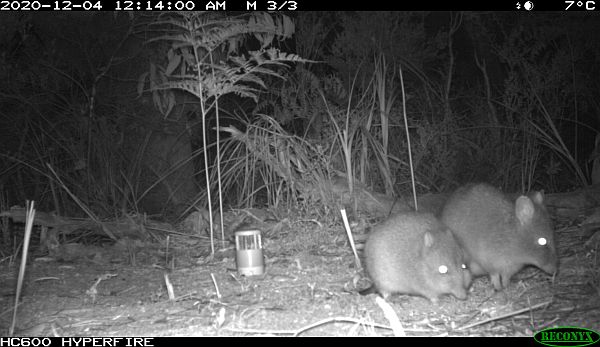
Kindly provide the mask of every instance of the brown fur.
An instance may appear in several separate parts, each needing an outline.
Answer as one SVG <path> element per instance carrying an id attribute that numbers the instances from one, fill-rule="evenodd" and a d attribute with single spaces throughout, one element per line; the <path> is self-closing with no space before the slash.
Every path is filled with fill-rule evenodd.
<path id="1" fill-rule="evenodd" d="M 557 269 L 557 263 L 552 224 L 543 203 L 543 193 L 535 192 L 527 196 L 521 196 L 514 201 L 510 200 L 496 188 L 486 184 L 472 184 L 458 189 L 447 202 L 440 218 L 450 228 L 465 251 L 470 270 L 474 276 L 489 274 L 495 288 L 499 290 L 508 286 L 511 277 L 526 265 L 533 265 L 553 275 Z M 544 238 L 548 244 L 542 246 L 537 243 L 540 238 Z"/>
<path id="2" fill-rule="evenodd" d="M 374 288 L 385 298 L 391 294 L 396 293 L 419 295 L 427 298 L 436 303 L 440 295 L 451 294 L 460 299 L 466 299 L 470 276 L 469 271 L 463 268 L 463 254 L 451 232 L 445 227 L 431 213 L 403 213 L 394 216 L 376 226 L 367 239 L 364 251 L 367 271 L 373 282 Z M 447 267 L 447 273 L 441 274 L 438 269 L 443 264 Z"/>

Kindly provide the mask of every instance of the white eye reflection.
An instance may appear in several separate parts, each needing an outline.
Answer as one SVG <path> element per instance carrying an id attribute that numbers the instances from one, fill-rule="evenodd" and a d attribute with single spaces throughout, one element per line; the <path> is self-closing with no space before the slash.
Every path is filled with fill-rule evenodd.
<path id="1" fill-rule="evenodd" d="M 446 274 L 448 271 L 448 267 L 444 265 L 440 265 L 442 266 L 439 266 L 438 271 L 442 274 Z"/>
<path id="2" fill-rule="evenodd" d="M 466 271 L 467 268 L 466 264 L 461 264 L 462 269 L 465 269 Z"/>
<path id="3" fill-rule="evenodd" d="M 538 239 L 537 242 L 539 245 L 543 246 L 547 244 L 548 243 L 546 239 L 546 238 L 541 237 L 541 238 Z"/>

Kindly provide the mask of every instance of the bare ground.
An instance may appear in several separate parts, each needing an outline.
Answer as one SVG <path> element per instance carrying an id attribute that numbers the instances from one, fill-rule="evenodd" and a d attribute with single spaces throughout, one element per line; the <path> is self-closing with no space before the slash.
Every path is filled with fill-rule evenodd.
<path id="1" fill-rule="evenodd" d="M 62 256 L 48 257 L 33 254 L 29 259 L 15 333 L 19 336 L 171 336 L 324 335 L 331 336 L 392 335 L 389 322 L 376 302 L 376 295 L 361 296 L 355 292 L 369 284 L 355 267 L 352 253 L 341 226 L 318 226 L 314 223 L 295 223 L 284 232 L 263 239 L 267 274 L 248 278 L 240 277 L 235 270 L 235 253 L 231 246 L 210 258 L 207 241 L 183 236 L 171 237 L 168 252 L 166 245 L 138 244 L 103 246 L 63 245 Z M 510 286 L 505 292 L 495 293 L 487 277 L 475 279 L 466 302 L 447 296 L 436 306 L 423 298 L 398 295 L 389 300 L 407 336 L 531 336 L 533 332 L 551 326 L 577 326 L 600 330 L 600 260 L 598 256 L 599 238 L 591 239 L 589 230 L 584 233 L 574 220 L 557 221 L 558 252 L 560 259 L 559 273 L 553 280 L 536 268 L 527 268 L 514 277 Z M 6 336 L 12 318 L 18 263 L 14 257 L 7 257 L 0 264 L 0 332 Z M 172 285 L 175 299 L 168 299 L 167 282 Z"/>

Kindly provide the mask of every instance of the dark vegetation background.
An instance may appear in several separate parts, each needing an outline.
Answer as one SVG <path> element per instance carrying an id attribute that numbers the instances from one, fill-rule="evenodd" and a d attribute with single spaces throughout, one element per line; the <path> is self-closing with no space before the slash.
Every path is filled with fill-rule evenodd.
<path id="1" fill-rule="evenodd" d="M 544 13 L 524 12 L 492 13 L 352 12 L 131 14 L 73 13 L 0 13 L 0 186 L 2 209 L 34 199 L 38 209 L 73 217 L 84 216 L 86 208 L 99 218 L 112 218 L 131 213 L 152 213 L 175 221 L 196 207 L 208 208 L 208 191 L 214 208 L 221 195 L 224 207 L 267 206 L 327 215 L 336 207 L 326 188 L 332 177 L 349 177 L 378 192 L 393 196 L 410 196 L 411 189 L 405 118 L 407 122 L 418 194 L 448 191 L 468 181 L 486 181 L 512 192 L 536 189 L 559 192 L 598 182 L 599 119 L 599 16 L 594 13 Z"/>

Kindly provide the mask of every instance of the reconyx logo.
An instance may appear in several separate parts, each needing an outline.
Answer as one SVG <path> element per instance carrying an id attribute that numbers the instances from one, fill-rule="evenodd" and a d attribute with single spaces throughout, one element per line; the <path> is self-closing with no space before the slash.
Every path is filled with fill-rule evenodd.
<path id="1" fill-rule="evenodd" d="M 586 346 L 600 342 L 600 334 L 597 332 L 589 329 L 574 327 L 569 327 L 564 327 L 549 328 L 539 331 L 534 335 L 534 339 L 539 343 L 547 346 L 558 347 L 562 347 L 567 346 L 571 347 Z"/>

